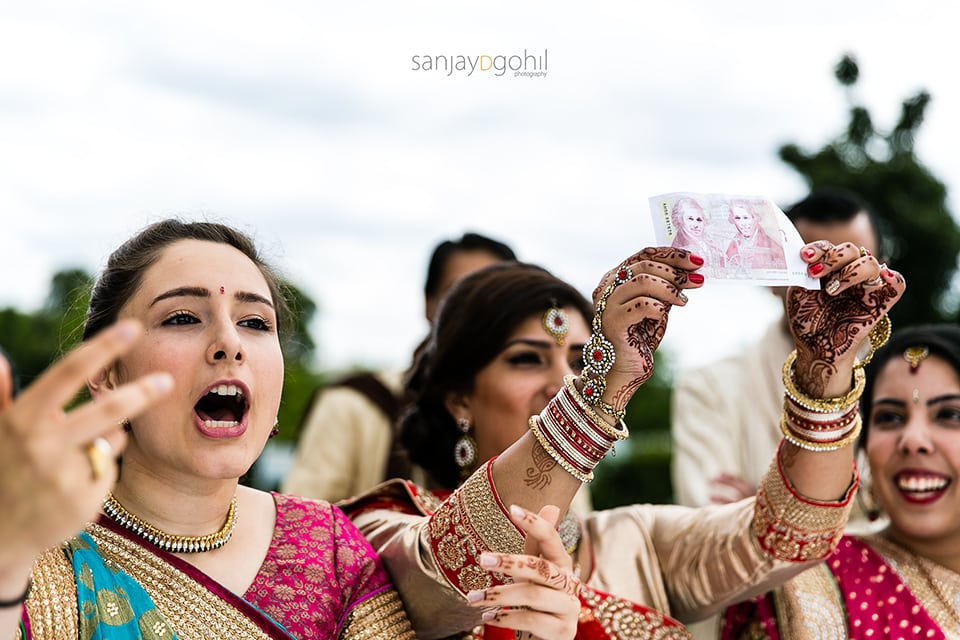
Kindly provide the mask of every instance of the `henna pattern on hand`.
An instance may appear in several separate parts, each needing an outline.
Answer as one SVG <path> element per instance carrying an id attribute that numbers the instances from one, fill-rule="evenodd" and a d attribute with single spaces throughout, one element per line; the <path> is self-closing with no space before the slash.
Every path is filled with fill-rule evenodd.
<path id="1" fill-rule="evenodd" d="M 821 394 L 832 375 L 836 373 L 835 362 L 852 348 L 886 311 L 889 302 L 897 297 L 898 292 L 891 286 L 865 288 L 861 283 L 850 288 L 845 295 L 829 296 L 822 292 L 807 291 L 798 287 L 790 287 L 788 294 L 788 312 L 791 330 L 797 341 L 798 354 L 802 353 L 806 362 L 811 363 L 809 371 L 796 371 L 798 385 L 813 395 Z"/>
<path id="2" fill-rule="evenodd" d="M 534 571 L 545 586 L 562 591 L 570 595 L 577 596 L 581 588 L 581 582 L 577 577 L 561 568 L 557 565 L 541 557 L 533 556 L 524 556 L 520 557 L 507 555 L 499 556 L 499 571 L 508 574 L 516 568 L 521 569 L 525 568 Z M 485 598 L 496 602 L 496 594 L 495 587 L 485 591 Z"/>
<path id="3" fill-rule="evenodd" d="M 552 481 L 551 472 L 556 468 L 557 462 L 538 444 L 534 444 L 531 457 L 534 466 L 526 468 L 524 483 L 531 488 L 538 490 L 542 490 L 548 486 Z"/>
<path id="4" fill-rule="evenodd" d="M 643 361 L 640 375 L 623 386 L 614 393 L 612 404 L 616 409 L 623 409 L 636 390 L 652 376 L 655 364 L 654 355 L 665 333 L 667 324 L 667 315 L 672 305 L 666 303 L 648 302 L 640 302 L 633 308 L 638 309 L 644 304 L 657 305 L 661 310 L 660 316 L 656 318 L 645 318 L 627 328 L 627 344 L 638 352 Z"/>

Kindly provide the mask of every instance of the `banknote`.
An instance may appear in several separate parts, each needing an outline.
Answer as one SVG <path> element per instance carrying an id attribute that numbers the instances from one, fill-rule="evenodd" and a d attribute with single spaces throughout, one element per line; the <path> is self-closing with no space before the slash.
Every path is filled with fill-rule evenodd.
<path id="1" fill-rule="evenodd" d="M 785 214 L 769 199 L 757 196 L 676 192 L 655 196 L 649 199 L 656 238 L 659 245 L 689 249 L 704 259 L 705 263 L 700 271 L 710 280 L 736 281 L 769 286 L 797 285 L 810 289 L 820 289 L 820 281 L 809 276 L 799 252 L 805 243 Z"/>

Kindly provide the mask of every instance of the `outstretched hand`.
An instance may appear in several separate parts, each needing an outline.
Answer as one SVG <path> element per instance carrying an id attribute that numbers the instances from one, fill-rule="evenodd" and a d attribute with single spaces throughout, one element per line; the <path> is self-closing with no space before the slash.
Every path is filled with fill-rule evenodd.
<path id="1" fill-rule="evenodd" d="M 26 573 L 39 553 L 73 535 L 97 514 L 103 496 L 116 480 L 117 468 L 115 457 L 124 447 L 127 438 L 120 426 L 121 421 L 136 415 L 172 388 L 172 378 L 166 373 L 151 374 L 115 390 L 98 401 L 85 404 L 65 413 L 64 407 L 85 383 L 129 348 L 141 335 L 142 327 L 134 321 L 122 321 L 64 357 L 13 399 L 9 367 L 3 361 L 0 365 L 0 503 L 5 506 L 4 517 L 0 519 L 0 575 L 14 574 L 25 565 Z"/>
<path id="2" fill-rule="evenodd" d="M 635 391 L 652 376 L 654 368 L 654 353 L 664 336 L 670 309 L 675 305 L 685 306 L 687 298 L 682 290 L 702 287 L 704 276 L 694 272 L 703 265 L 704 260 L 688 251 L 671 247 L 648 247 L 629 257 L 617 267 L 606 273 L 593 293 L 593 300 L 600 313 L 592 325 L 595 335 L 598 322 L 602 324 L 602 335 L 612 346 L 616 357 L 606 376 L 604 400 L 617 411 L 622 411 Z M 600 354 L 585 351 L 586 366 L 595 365 Z"/>
<path id="3" fill-rule="evenodd" d="M 787 312 L 789 325 L 797 348 L 796 378 L 799 385 L 814 396 L 822 396 L 830 383 L 838 374 L 847 375 L 873 329 L 901 297 L 907 285 L 902 275 L 882 265 L 869 253 L 848 242 L 836 245 L 823 240 L 803 246 L 801 257 L 808 265 L 808 274 L 821 279 L 823 287 L 820 291 L 791 287 L 787 294 Z"/>
<path id="4" fill-rule="evenodd" d="M 566 551 L 555 527 L 560 513 L 558 508 L 547 504 L 537 515 L 513 505 L 510 511 L 510 519 L 526 533 L 524 555 L 485 553 L 480 556 L 483 568 L 513 577 L 514 583 L 468 593 L 468 599 L 473 606 L 489 608 L 483 615 L 484 623 L 511 629 L 523 634 L 515 637 L 551 639 L 573 639 L 576 634 L 580 608 L 579 595 L 581 584 L 573 571 L 572 560 Z"/>

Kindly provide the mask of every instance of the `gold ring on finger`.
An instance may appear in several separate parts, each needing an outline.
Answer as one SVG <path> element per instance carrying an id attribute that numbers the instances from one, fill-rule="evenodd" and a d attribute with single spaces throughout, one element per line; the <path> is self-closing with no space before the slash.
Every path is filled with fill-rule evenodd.
<path id="1" fill-rule="evenodd" d="M 98 437 L 85 447 L 85 451 L 91 468 L 92 478 L 95 482 L 100 480 L 106 473 L 114 460 L 114 452 L 112 447 L 108 441 L 102 437 Z"/>
<path id="2" fill-rule="evenodd" d="M 859 253 L 860 257 L 864 257 L 872 254 L 863 246 L 859 246 Z"/>

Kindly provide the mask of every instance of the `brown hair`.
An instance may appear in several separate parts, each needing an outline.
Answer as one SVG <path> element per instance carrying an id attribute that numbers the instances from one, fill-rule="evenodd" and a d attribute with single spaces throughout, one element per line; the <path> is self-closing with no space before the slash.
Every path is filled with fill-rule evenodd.
<path id="1" fill-rule="evenodd" d="M 157 262 L 165 248 L 180 240 L 191 239 L 226 244 L 235 248 L 246 256 L 259 268 L 268 285 L 277 316 L 278 327 L 282 328 L 289 317 L 289 311 L 279 275 L 262 258 L 251 238 L 245 234 L 224 224 L 209 222 L 187 222 L 177 219 L 167 219 L 148 226 L 124 243 L 111 254 L 105 267 L 93 287 L 81 338 L 86 341 L 117 320 L 120 309 L 137 291 L 148 268 Z"/>
<path id="2" fill-rule="evenodd" d="M 517 262 L 507 262 L 490 265 L 463 278 L 448 292 L 440 306 L 431 332 L 408 374 L 406 389 L 410 402 L 400 424 L 400 438 L 411 460 L 428 471 L 434 480 L 447 488 L 455 488 L 459 482 L 459 470 L 454 461 L 453 449 L 460 433 L 444 402 L 450 392 L 469 393 L 472 389 L 476 375 L 497 356 L 514 330 L 531 315 L 543 313 L 552 306 L 572 306 L 579 310 L 589 327 L 593 314 L 593 306 L 575 288 L 538 266 Z"/>

